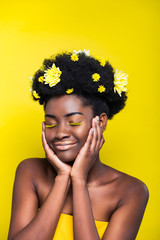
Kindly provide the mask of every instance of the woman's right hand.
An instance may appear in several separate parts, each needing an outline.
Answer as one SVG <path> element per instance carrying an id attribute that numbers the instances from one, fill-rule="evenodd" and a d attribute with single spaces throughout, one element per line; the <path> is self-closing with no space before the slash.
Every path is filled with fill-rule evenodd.
<path id="1" fill-rule="evenodd" d="M 58 175 L 70 175 L 71 170 L 71 166 L 70 166 L 67 164 L 62 162 L 53 151 L 49 146 L 46 140 L 45 133 L 45 125 L 43 121 L 42 126 L 42 138 L 43 148 L 44 148 L 47 160 L 49 161 L 57 172 Z"/>

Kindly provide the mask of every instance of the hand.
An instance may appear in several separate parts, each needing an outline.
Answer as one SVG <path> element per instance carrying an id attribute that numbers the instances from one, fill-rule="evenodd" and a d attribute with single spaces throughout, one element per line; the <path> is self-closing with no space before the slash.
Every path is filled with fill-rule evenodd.
<path id="1" fill-rule="evenodd" d="M 87 181 L 87 178 L 89 170 L 92 168 L 96 160 L 99 155 L 99 152 L 104 142 L 104 140 L 102 132 L 100 128 L 99 122 L 99 118 L 98 116 L 92 119 L 92 127 L 89 132 L 87 139 L 84 145 L 81 149 L 75 160 L 74 165 L 73 163 L 72 169 L 70 174 L 72 178 L 78 178 Z"/>
<path id="2" fill-rule="evenodd" d="M 49 146 L 46 140 L 45 134 L 44 129 L 45 131 L 45 126 L 43 121 L 42 126 L 43 127 L 42 134 L 42 138 L 43 148 L 44 148 L 47 160 L 49 161 L 57 172 L 58 175 L 70 175 L 71 170 L 71 166 L 70 166 L 67 164 L 62 162 L 53 151 Z"/>

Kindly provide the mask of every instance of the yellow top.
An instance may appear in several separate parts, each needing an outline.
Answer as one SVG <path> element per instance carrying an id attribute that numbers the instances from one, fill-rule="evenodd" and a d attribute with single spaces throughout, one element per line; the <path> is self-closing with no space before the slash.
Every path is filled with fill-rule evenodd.
<path id="1" fill-rule="evenodd" d="M 73 240 L 73 217 L 74 216 L 62 213 L 61 213 L 60 217 L 56 230 L 53 240 Z M 108 222 L 99 221 L 95 221 L 95 222 L 99 236 L 102 237 L 108 224 Z"/>

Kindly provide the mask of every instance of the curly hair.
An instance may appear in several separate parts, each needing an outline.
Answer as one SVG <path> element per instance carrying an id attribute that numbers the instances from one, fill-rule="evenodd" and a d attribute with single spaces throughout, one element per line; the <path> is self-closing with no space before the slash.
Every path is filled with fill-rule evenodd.
<path id="1" fill-rule="evenodd" d="M 121 96 L 116 92 L 114 90 L 114 72 L 113 68 L 107 60 L 102 66 L 99 60 L 91 56 L 87 55 L 83 52 L 78 53 L 78 60 L 72 60 L 72 53 L 63 52 L 63 53 L 52 56 L 48 59 L 45 59 L 41 68 L 37 71 L 35 73 L 32 79 L 32 95 L 34 100 L 38 100 L 41 105 L 43 104 L 45 109 L 47 103 L 52 97 L 66 95 L 67 93 L 67 89 L 74 89 L 74 91 L 70 94 L 74 94 L 80 97 L 83 101 L 84 105 L 90 105 L 92 108 L 95 115 L 99 115 L 104 112 L 107 114 L 108 119 L 112 119 L 112 117 L 122 109 L 124 108 L 127 97 L 126 92 L 122 92 Z M 55 86 L 51 86 L 38 79 L 42 76 L 43 77 L 47 70 L 52 68 L 53 64 L 60 69 L 61 73 L 60 80 Z M 93 81 L 93 74 L 98 73 L 99 78 L 97 81 Z M 103 87 L 106 90 L 102 91 L 98 91 L 99 86 Z M 39 97 L 35 97 L 33 93 L 35 90 Z"/>

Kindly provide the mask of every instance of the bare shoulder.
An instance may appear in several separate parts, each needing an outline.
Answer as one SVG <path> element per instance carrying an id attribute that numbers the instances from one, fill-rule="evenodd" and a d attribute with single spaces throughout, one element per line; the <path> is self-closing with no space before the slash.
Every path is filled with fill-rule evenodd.
<path id="1" fill-rule="evenodd" d="M 34 218 L 37 213 L 38 206 L 39 202 L 39 200 L 37 197 L 37 188 L 36 183 L 37 185 L 36 179 L 39 173 L 40 176 L 45 175 L 46 167 L 45 162 L 43 159 L 33 158 L 31 159 L 26 159 L 20 162 L 16 170 L 16 171 L 13 190 L 12 205 L 12 210 L 10 226 L 9 234 L 8 239 L 12 239 L 15 234 L 22 229 Z"/>
<path id="2" fill-rule="evenodd" d="M 137 196 L 137 198 L 142 198 L 145 204 L 146 203 L 147 203 L 149 196 L 149 190 L 146 184 L 141 180 L 133 176 L 127 174 L 123 172 L 117 170 L 108 166 L 107 166 L 109 174 L 108 174 L 112 180 L 111 182 L 113 183 L 115 190 L 119 194 L 120 200 L 121 201 L 123 201 L 130 197 Z"/>
<path id="3" fill-rule="evenodd" d="M 27 172 L 34 176 L 36 176 L 36 174 L 45 175 L 46 173 L 46 175 L 50 173 L 51 172 L 52 172 L 54 176 L 54 172 L 53 169 L 48 161 L 44 158 L 27 158 L 29 159 L 25 159 L 18 164 L 16 172 L 23 171 L 23 172 Z"/>
<path id="4" fill-rule="evenodd" d="M 46 159 L 40 158 L 27 158 L 29 159 L 25 159 L 21 161 L 18 165 L 17 169 L 22 168 L 26 169 L 30 169 L 32 170 L 33 168 L 42 167 L 40 166 L 44 165 L 44 160 Z"/>
<path id="5" fill-rule="evenodd" d="M 144 182 L 137 178 L 115 169 L 107 166 L 103 168 L 107 170 L 104 171 L 105 185 L 104 183 L 105 189 L 105 205 L 103 205 L 103 208 L 107 217 L 106 216 L 106 220 L 109 224 L 104 234 L 103 239 L 113 239 L 113 235 L 115 239 L 135 239 L 143 217 L 148 200 L 149 196 L 149 192 L 148 188 Z M 107 209 L 109 205 L 109 210 Z"/>

